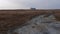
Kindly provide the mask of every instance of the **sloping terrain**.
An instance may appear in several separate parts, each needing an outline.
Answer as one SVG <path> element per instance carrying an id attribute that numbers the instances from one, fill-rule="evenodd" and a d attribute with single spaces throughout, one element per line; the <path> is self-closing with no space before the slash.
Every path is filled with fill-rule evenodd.
<path id="1" fill-rule="evenodd" d="M 23 11 L 18 12 L 10 11 L 12 12 L 8 11 L 3 12 L 5 11 L 0 11 L 1 12 L 0 15 L 0 34 L 7 34 L 8 29 L 9 30 L 12 30 L 16 28 L 17 26 L 21 26 L 23 24 L 27 21 L 28 21 L 36 16 L 41 15 L 39 14 L 44 14 L 46 12 L 34 11 L 25 11 L 21 12 Z"/>
<path id="2" fill-rule="evenodd" d="M 58 10 L 58 13 L 54 12 L 49 12 L 46 10 L 2 10 L 4 11 L 0 11 L 0 34 L 7 34 L 8 30 L 13 30 L 19 27 L 18 26 L 22 27 L 20 26 L 24 24 L 25 24 L 25 23 L 33 18 L 34 18 L 40 15 L 47 15 L 44 17 L 48 17 L 51 13 L 52 14 L 57 18 L 55 19 L 60 20 L 59 18 L 60 16 L 59 17 L 60 12 Z M 49 9 L 49 11 L 50 11 L 50 10 Z"/>
<path id="3" fill-rule="evenodd" d="M 56 21 L 54 15 L 51 15 L 47 17 L 43 17 L 46 15 L 40 15 L 36 17 L 31 19 L 32 20 L 27 21 L 27 23 L 26 22 L 25 26 L 23 26 L 11 31 L 9 31 L 9 34 L 60 34 L 60 21 Z M 26 25 L 26 24 L 27 24 L 27 25 Z"/>

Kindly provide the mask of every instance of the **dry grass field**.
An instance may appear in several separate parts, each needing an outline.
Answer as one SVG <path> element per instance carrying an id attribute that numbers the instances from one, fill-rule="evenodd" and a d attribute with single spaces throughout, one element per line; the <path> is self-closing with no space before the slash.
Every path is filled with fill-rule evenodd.
<path id="1" fill-rule="evenodd" d="M 60 10 L 51 10 L 51 13 L 50 11 L 49 13 L 50 10 L 0 10 L 0 34 L 7 34 L 7 31 L 11 29 L 15 29 L 17 26 L 21 26 L 21 25 L 26 23 L 26 22 L 39 15 L 43 15 L 44 14 L 48 15 L 49 14 L 53 14 L 56 18 L 56 20 L 60 20 Z"/>

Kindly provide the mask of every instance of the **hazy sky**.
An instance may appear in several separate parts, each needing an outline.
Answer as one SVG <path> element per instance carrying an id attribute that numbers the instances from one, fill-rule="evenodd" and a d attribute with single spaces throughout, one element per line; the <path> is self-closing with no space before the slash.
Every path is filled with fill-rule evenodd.
<path id="1" fill-rule="evenodd" d="M 24 8 L 31 8 L 31 7 L 35 8 L 44 9 L 49 9 L 47 8 L 53 9 L 51 8 L 56 9 L 57 8 L 58 9 L 59 8 L 60 10 L 60 0 L 0 0 L 0 9 L 16 9 L 21 8 L 19 9 Z"/>

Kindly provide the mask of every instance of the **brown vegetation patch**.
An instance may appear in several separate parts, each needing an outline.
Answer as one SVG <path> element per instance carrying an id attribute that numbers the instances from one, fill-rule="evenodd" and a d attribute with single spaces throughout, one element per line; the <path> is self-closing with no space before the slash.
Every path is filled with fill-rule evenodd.
<path id="1" fill-rule="evenodd" d="M 12 30 L 16 28 L 18 27 L 16 26 L 20 26 L 25 23 L 27 22 L 25 21 L 28 21 L 32 19 L 34 17 L 42 14 L 46 14 L 47 12 L 46 13 L 41 11 L 42 12 L 38 11 L 22 11 L 18 12 L 20 11 L 16 12 L 10 11 L 12 12 L 8 11 L 10 12 L 7 11 L 5 12 L 1 12 L 0 15 L 0 34 L 2 33 L 3 34 L 7 34 L 7 31 L 12 29 Z"/>
<path id="2" fill-rule="evenodd" d="M 12 10 L 10 11 L 0 11 L 0 34 L 7 34 L 7 32 L 8 30 L 17 28 L 17 26 L 20 26 L 30 20 L 36 16 L 46 14 L 46 15 L 51 14 L 53 14 L 55 16 L 56 20 L 60 20 L 60 12 L 59 11 L 57 12 L 58 11 L 52 12 L 54 11 L 50 12 L 49 12 L 45 10 L 46 11 L 40 10 L 42 11 L 38 10 L 34 11 L 30 10 L 32 11 L 28 10 L 25 10 L 21 11 L 23 10 L 17 11 L 18 10 L 14 11 Z M 35 26 L 31 27 L 34 28 L 34 27 Z"/>

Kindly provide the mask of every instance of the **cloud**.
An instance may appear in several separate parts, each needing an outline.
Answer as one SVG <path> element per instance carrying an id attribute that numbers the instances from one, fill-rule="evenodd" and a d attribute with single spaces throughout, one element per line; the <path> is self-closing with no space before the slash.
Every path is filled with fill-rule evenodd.
<path id="1" fill-rule="evenodd" d="M 31 8 L 31 7 L 35 8 L 44 9 L 49 9 L 47 8 L 51 9 L 54 8 L 52 9 L 56 8 L 60 8 L 60 0 L 0 0 L 0 9 L 9 9 L 7 8 L 12 9 L 16 9 L 21 8 L 19 9 L 26 8 Z"/>
<path id="2" fill-rule="evenodd" d="M 43 0 L 0 0 L 0 7 L 1 9 L 6 8 L 4 9 L 9 8 L 28 8 L 32 7 L 37 8 L 44 8 L 46 5 L 46 3 L 43 3 L 47 1 Z"/>
<path id="3" fill-rule="evenodd" d="M 60 9 L 60 0 L 49 0 L 48 3 L 48 8 L 53 9 Z"/>

